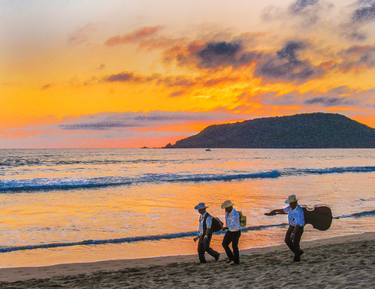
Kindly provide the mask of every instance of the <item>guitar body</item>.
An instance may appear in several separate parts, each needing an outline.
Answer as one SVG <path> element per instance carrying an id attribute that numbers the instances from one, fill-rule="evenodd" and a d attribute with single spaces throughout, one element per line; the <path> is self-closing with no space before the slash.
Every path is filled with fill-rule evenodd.
<path id="1" fill-rule="evenodd" d="M 322 205 L 318 205 L 311 208 L 304 206 L 303 207 L 305 219 L 305 223 L 307 224 L 311 224 L 314 228 L 319 230 L 324 231 L 329 229 L 332 223 L 332 213 L 331 209 L 327 206 Z"/>

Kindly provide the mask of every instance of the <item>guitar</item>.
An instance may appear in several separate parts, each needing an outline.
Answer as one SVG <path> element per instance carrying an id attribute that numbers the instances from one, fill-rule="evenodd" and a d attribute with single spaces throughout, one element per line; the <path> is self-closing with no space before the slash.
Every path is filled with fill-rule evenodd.
<path id="1" fill-rule="evenodd" d="M 304 211 L 305 223 L 307 224 L 311 224 L 314 228 L 319 230 L 324 231 L 329 229 L 332 223 L 332 213 L 331 209 L 327 206 L 323 205 L 317 205 L 312 208 L 311 207 L 303 206 L 302 207 Z"/>

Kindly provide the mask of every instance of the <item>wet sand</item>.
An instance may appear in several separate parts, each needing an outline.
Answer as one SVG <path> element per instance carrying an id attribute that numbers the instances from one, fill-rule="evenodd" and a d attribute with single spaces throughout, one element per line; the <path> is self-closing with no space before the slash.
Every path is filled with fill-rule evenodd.
<path id="1" fill-rule="evenodd" d="M 301 262 L 297 263 L 292 262 L 292 255 L 283 245 L 258 249 L 252 249 L 242 252 L 240 266 L 233 266 L 226 264 L 223 254 L 221 261 L 199 265 L 195 256 L 178 256 L 142 259 L 106 261 L 93 263 L 71 264 L 65 264 L 45 267 L 15 268 L 0 269 L 0 288 L 151 288 L 297 288 L 375 288 L 375 233 L 363 233 L 365 234 L 347 236 L 315 241 L 302 242 L 302 247 L 305 251 Z"/>

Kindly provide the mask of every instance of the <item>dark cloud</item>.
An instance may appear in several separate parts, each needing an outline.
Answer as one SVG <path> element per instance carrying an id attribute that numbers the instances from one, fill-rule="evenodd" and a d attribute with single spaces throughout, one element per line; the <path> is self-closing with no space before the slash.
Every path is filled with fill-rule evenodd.
<path id="1" fill-rule="evenodd" d="M 120 122 L 103 121 L 103 122 L 83 123 L 63 124 L 59 127 L 65 130 L 107 130 L 115 128 L 134 127 L 138 125 L 132 124 L 128 124 Z"/>
<path id="2" fill-rule="evenodd" d="M 218 77 L 212 77 L 208 76 L 204 77 L 190 77 L 182 75 L 176 76 L 165 76 L 158 74 L 144 75 L 131 72 L 121 72 L 105 76 L 107 77 L 102 78 L 102 81 L 112 83 L 112 82 L 129 83 L 151 83 L 157 85 L 163 85 L 169 88 L 174 88 L 179 89 L 177 93 L 172 93 L 171 96 L 178 96 L 180 92 L 186 88 L 190 88 L 195 86 L 199 86 L 210 87 L 219 85 L 229 83 L 235 82 L 239 78 L 234 76 Z"/>
<path id="3" fill-rule="evenodd" d="M 224 66 L 239 66 L 247 64 L 254 60 L 258 55 L 254 52 L 249 52 L 243 51 L 242 43 L 234 41 L 230 42 L 223 41 L 219 42 L 210 42 L 196 52 L 196 56 L 198 57 L 198 62 L 199 66 L 207 68 L 214 68 Z"/>
<path id="4" fill-rule="evenodd" d="M 298 91 L 294 91 L 284 94 L 280 94 L 276 92 L 269 92 L 252 97 L 252 101 L 257 101 L 266 105 L 313 105 L 326 107 L 345 106 L 367 107 L 371 102 L 372 104 L 375 95 L 373 90 L 355 90 L 346 86 L 339 86 L 334 88 L 330 89 L 325 92 L 309 91 L 302 93 Z"/>
<path id="5" fill-rule="evenodd" d="M 290 5 L 289 10 L 291 13 L 296 14 L 297 14 L 304 11 L 306 9 L 315 5 L 319 3 L 319 0 L 298 0 L 296 1 Z"/>
<path id="6" fill-rule="evenodd" d="M 349 31 L 343 31 L 343 35 L 351 40 L 358 41 L 365 41 L 367 39 L 367 35 L 364 33 L 360 31 L 356 28 L 353 27 L 349 29 Z M 351 29 L 353 31 L 350 31 Z"/>
<path id="7" fill-rule="evenodd" d="M 322 0 L 294 0 L 287 8 L 280 6 L 271 6 L 266 8 L 263 12 L 263 20 L 268 22 L 269 21 L 282 21 L 282 25 L 285 26 L 285 24 L 291 24 L 296 27 L 300 30 L 308 30 L 311 26 L 315 24 L 325 17 L 326 12 L 328 12 L 334 5 L 328 1 Z"/>
<path id="8" fill-rule="evenodd" d="M 358 2 L 358 6 L 354 11 L 352 15 L 352 22 L 357 23 L 366 23 L 375 20 L 375 0 L 359 0 Z"/>
<path id="9" fill-rule="evenodd" d="M 104 78 L 104 81 L 111 82 L 123 82 L 140 81 L 142 78 L 138 76 L 137 77 L 134 73 L 128 72 L 120 72 L 122 73 L 113 74 L 108 76 Z"/>
<path id="10" fill-rule="evenodd" d="M 339 53 L 342 59 L 342 61 L 339 66 L 340 69 L 345 71 L 355 69 L 367 68 L 371 68 L 375 67 L 375 46 L 367 45 L 356 45 L 344 50 Z"/>
<path id="11" fill-rule="evenodd" d="M 345 106 L 352 105 L 356 103 L 356 101 L 352 99 L 336 97 L 313 97 L 315 98 L 311 98 L 304 101 L 305 104 L 312 105 L 332 106 Z"/>
<path id="12" fill-rule="evenodd" d="M 194 66 L 200 68 L 209 69 L 229 67 L 235 68 L 251 64 L 255 64 L 255 75 L 268 80 L 277 81 L 289 81 L 302 82 L 312 78 L 318 76 L 323 72 L 323 68 L 317 67 L 312 64 L 308 61 L 300 58 L 300 52 L 309 46 L 301 41 L 289 41 L 279 50 L 272 53 L 268 51 L 249 50 L 242 44 L 248 42 L 239 40 L 237 41 L 231 41 L 209 42 L 203 45 L 201 43 L 193 42 L 183 47 L 180 46 L 168 51 L 168 62 L 175 60 L 179 66 Z M 226 79 L 214 79 L 204 82 L 208 86 L 226 82 Z M 176 81 L 164 80 L 164 84 L 172 83 L 179 84 Z M 187 83 L 186 87 L 193 84 Z"/>
<path id="13" fill-rule="evenodd" d="M 270 55 L 263 57 L 262 61 L 257 64 L 256 71 L 256 75 L 263 77 L 267 79 L 276 80 L 281 80 L 294 81 L 298 82 L 305 81 L 321 74 L 321 70 L 313 65 L 308 61 L 300 60 L 298 56 L 298 52 L 306 48 L 306 44 L 300 41 L 288 41 L 283 48 L 277 51 L 275 55 Z"/>
<path id="14" fill-rule="evenodd" d="M 110 130 L 114 129 L 154 127 L 166 124 L 182 123 L 191 121 L 209 121 L 232 120 L 238 120 L 243 118 L 243 116 L 222 112 L 171 112 L 153 111 L 155 112 L 143 113 L 103 113 L 81 117 L 75 121 L 67 122 L 59 125 L 59 128 L 66 130 Z"/>

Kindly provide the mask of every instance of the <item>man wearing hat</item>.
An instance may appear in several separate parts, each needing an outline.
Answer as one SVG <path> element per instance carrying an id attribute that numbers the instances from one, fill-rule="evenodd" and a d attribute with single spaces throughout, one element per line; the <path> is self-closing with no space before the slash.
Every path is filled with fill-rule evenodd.
<path id="1" fill-rule="evenodd" d="M 212 236 L 212 228 L 211 230 L 212 222 L 212 216 L 205 210 L 208 208 L 204 203 L 200 203 L 194 207 L 199 212 L 200 216 L 199 221 L 199 236 L 195 237 L 194 240 L 195 241 L 199 240 L 198 245 L 198 254 L 200 263 L 206 263 L 205 252 L 214 257 L 215 261 L 219 261 L 220 254 L 211 248 L 210 244 Z"/>
<path id="2" fill-rule="evenodd" d="M 298 200 L 296 195 L 290 195 L 285 202 L 289 206 L 283 209 L 276 209 L 264 215 L 271 216 L 278 214 L 288 214 L 288 219 L 289 227 L 285 236 L 285 242 L 290 249 L 294 254 L 294 261 L 296 262 L 300 261 L 300 257 L 304 252 L 300 248 L 300 242 L 304 229 L 305 222 L 304 215 L 304 211 L 302 207 L 298 205 Z"/>
<path id="3" fill-rule="evenodd" d="M 222 229 L 227 230 L 224 237 L 222 244 L 224 248 L 228 258 L 228 263 L 232 263 L 232 265 L 238 265 L 240 262 L 238 245 L 241 234 L 240 227 L 240 216 L 239 212 L 234 209 L 232 201 L 226 200 L 221 206 L 222 209 L 225 209 L 225 213 L 226 227 Z M 232 243 L 232 247 L 233 251 L 230 249 L 229 244 Z"/>

